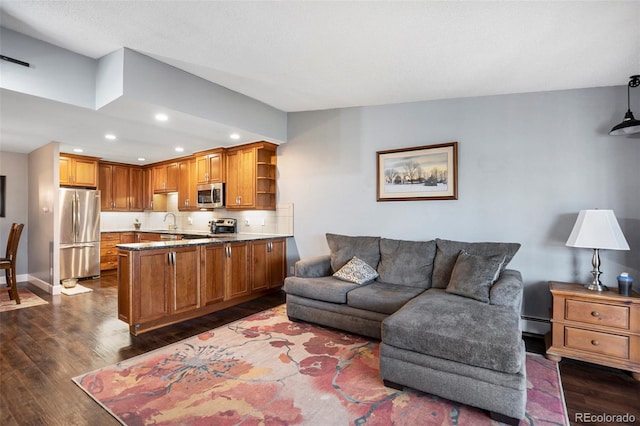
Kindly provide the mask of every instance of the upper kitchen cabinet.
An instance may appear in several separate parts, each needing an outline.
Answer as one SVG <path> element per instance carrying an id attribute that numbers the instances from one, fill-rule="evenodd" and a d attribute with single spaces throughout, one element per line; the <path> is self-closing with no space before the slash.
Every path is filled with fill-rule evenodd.
<path id="1" fill-rule="evenodd" d="M 247 210 L 251 209 L 262 210 L 275 210 L 277 189 L 276 185 L 277 145 L 266 142 L 258 142 L 240 146 L 227 149 L 226 154 L 227 159 L 226 202 L 226 208 L 230 210 Z"/>
<path id="2" fill-rule="evenodd" d="M 99 167 L 99 188 L 101 191 L 101 211 L 143 211 L 142 201 L 143 177 L 141 168 L 124 164 L 100 162 Z"/>
<path id="3" fill-rule="evenodd" d="M 196 158 L 192 157 L 193 158 L 184 159 L 178 162 L 178 169 L 179 173 L 178 180 L 178 210 L 183 211 L 189 211 L 198 210 L 197 203 L 197 192 L 196 173 L 197 167 L 196 162 Z"/>
<path id="4" fill-rule="evenodd" d="M 217 149 L 215 150 L 207 151 L 196 154 L 196 168 L 197 184 L 217 183 L 225 181 L 225 153 L 224 149 Z"/>
<path id="5" fill-rule="evenodd" d="M 91 188 L 96 188 L 98 183 L 98 158 L 94 157 L 80 156 L 69 154 L 61 154 L 59 158 L 59 180 L 60 186 L 65 186 Z"/>
<path id="6" fill-rule="evenodd" d="M 152 168 L 152 175 L 153 189 L 154 193 L 176 192 L 178 189 L 178 162 L 170 162 L 157 165 Z"/>

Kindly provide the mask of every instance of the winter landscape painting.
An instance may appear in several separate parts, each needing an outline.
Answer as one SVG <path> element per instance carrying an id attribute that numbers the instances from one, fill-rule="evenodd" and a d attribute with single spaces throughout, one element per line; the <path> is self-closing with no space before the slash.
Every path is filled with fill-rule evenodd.
<path id="1" fill-rule="evenodd" d="M 382 151 L 377 151 L 377 201 L 443 200 L 457 200 L 457 141 L 442 144 L 399 149 Z"/>

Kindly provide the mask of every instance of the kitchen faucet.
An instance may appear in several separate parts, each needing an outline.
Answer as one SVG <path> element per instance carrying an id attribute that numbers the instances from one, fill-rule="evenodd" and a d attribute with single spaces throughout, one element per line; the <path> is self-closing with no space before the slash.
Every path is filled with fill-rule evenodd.
<path id="1" fill-rule="evenodd" d="M 176 216 L 174 213 L 170 212 L 164 216 L 163 222 L 166 222 L 166 220 L 169 215 L 173 216 L 173 225 L 169 225 L 169 230 L 176 230 L 177 228 L 176 220 Z"/>

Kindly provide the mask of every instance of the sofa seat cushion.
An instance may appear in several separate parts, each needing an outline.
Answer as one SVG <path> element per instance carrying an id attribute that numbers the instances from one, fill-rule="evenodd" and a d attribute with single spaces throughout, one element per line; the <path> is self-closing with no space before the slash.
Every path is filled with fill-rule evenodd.
<path id="1" fill-rule="evenodd" d="M 379 281 L 398 285 L 416 287 L 426 289 L 431 287 L 431 280 L 436 249 L 436 245 L 435 241 L 407 241 L 382 238 L 380 241 L 380 262 L 378 265 Z"/>
<path id="2" fill-rule="evenodd" d="M 420 288 L 396 285 L 378 282 L 376 282 L 359 287 L 350 291 L 347 295 L 347 304 L 354 308 L 362 309 L 385 314 L 391 314 L 395 312 L 412 299 L 424 291 L 424 289 Z"/>
<path id="3" fill-rule="evenodd" d="M 439 289 L 430 289 L 409 302 L 397 312 L 386 319 L 382 326 L 382 340 L 387 344 L 400 348 L 475 366 L 508 373 L 516 373 L 522 368 L 520 319 L 518 314 L 510 307 L 490 305 L 471 299 L 451 294 Z"/>
<path id="4" fill-rule="evenodd" d="M 340 280 L 331 276 L 327 277 L 308 278 L 298 277 L 286 277 L 284 284 L 284 289 L 286 293 L 317 300 L 335 303 L 347 303 L 347 293 L 351 290 L 359 287 L 359 284 Z"/>

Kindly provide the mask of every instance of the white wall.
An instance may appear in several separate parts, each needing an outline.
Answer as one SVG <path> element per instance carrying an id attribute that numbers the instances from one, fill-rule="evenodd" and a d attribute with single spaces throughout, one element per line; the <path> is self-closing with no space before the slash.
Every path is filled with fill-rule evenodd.
<path id="1" fill-rule="evenodd" d="M 59 289 L 59 240 L 53 236 L 58 235 L 58 219 L 57 221 L 59 178 L 59 143 L 53 142 L 34 151 L 29 154 L 29 188 L 28 192 L 29 208 L 29 230 L 28 234 L 29 246 L 29 272 L 36 284 L 49 285 L 48 291 L 53 291 L 51 286 L 57 285 Z"/>
<path id="2" fill-rule="evenodd" d="M 21 237 L 18 248 L 16 271 L 17 275 L 22 275 L 27 274 L 28 270 L 28 231 L 29 227 L 27 218 L 28 214 L 28 199 L 26 195 L 28 191 L 28 156 L 23 154 L 0 152 L 0 175 L 6 176 L 5 217 L 0 218 L 0 244 L 1 256 L 4 257 L 8 236 L 12 223 L 21 223 L 25 224 Z M 3 273 L 0 282 L 3 284 L 6 280 Z"/>
<path id="3" fill-rule="evenodd" d="M 279 202 L 296 204 L 295 243 L 289 245 L 290 260 L 328 253 L 325 232 L 415 240 L 442 238 L 466 241 L 505 241 L 522 243 L 522 247 L 509 266 L 522 272 L 525 283 L 524 314 L 548 319 L 550 302 L 547 280 L 586 281 L 590 278 L 591 250 L 564 247 L 579 210 L 590 208 L 614 209 L 631 247 L 631 252 L 602 252 L 603 283 L 615 286 L 617 273 L 627 269 L 640 282 L 640 136 L 614 137 L 607 134 L 611 127 L 622 120 L 626 107 L 626 87 L 603 88 L 448 100 L 288 114 L 288 143 L 281 145 L 278 152 Z M 376 202 L 376 151 L 440 143 L 459 141 L 459 200 L 453 201 Z M 640 112 L 640 101 L 631 108 Z"/>

